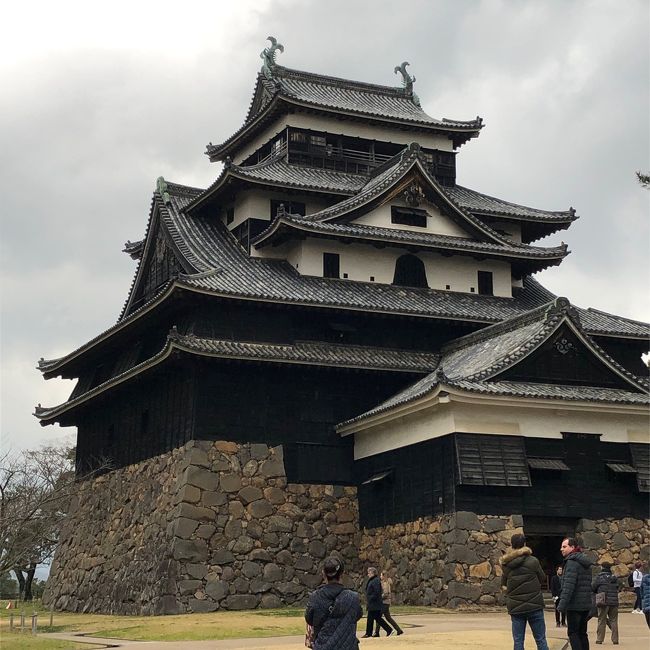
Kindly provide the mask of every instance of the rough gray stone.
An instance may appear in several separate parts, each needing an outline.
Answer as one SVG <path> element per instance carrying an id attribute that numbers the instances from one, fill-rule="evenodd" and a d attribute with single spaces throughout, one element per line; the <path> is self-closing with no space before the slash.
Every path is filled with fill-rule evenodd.
<path id="1" fill-rule="evenodd" d="M 271 515 L 274 511 L 274 507 L 267 501 L 263 499 L 258 500 L 254 501 L 248 505 L 248 511 L 253 518 L 257 519 L 262 519 Z"/>
<path id="2" fill-rule="evenodd" d="M 192 562 L 201 562 L 208 559 L 208 548 L 206 544 L 203 540 L 189 540 L 175 539 L 173 546 L 173 555 L 174 559 Z"/>
<path id="3" fill-rule="evenodd" d="M 455 516 L 455 523 L 457 528 L 468 530 L 481 530 L 481 524 L 476 514 L 472 512 L 464 511 L 458 511 Z"/>
<path id="4" fill-rule="evenodd" d="M 266 609 L 273 609 L 280 608 L 283 604 L 281 599 L 277 595 L 270 593 L 265 593 L 262 597 L 260 603 L 260 607 Z"/>
<path id="5" fill-rule="evenodd" d="M 243 536 L 238 537 L 231 549 L 234 553 L 239 554 L 246 554 L 254 548 L 254 540 L 246 535 L 241 535 Z"/>
<path id="6" fill-rule="evenodd" d="M 491 533 L 500 531 L 505 530 L 507 526 L 507 522 L 502 519 L 494 519 L 492 518 L 485 521 L 483 529 L 485 533 Z"/>
<path id="7" fill-rule="evenodd" d="M 220 486 L 223 491 L 228 493 L 237 492 L 241 489 L 242 485 L 241 478 L 238 474 L 223 474 L 220 479 Z"/>
<path id="8" fill-rule="evenodd" d="M 185 572 L 190 578 L 201 579 L 205 577 L 208 570 L 206 564 L 190 564 L 185 564 Z"/>
<path id="9" fill-rule="evenodd" d="M 193 485 L 201 489 L 211 491 L 215 491 L 219 484 L 219 475 L 209 469 L 203 467 L 199 467 L 194 465 L 190 465 L 185 472 L 184 478 L 186 483 Z M 192 451 L 196 454 L 199 450 L 195 450 Z"/>
<path id="10" fill-rule="evenodd" d="M 242 567 L 242 572 L 248 579 L 253 578 L 258 576 L 261 574 L 262 570 L 261 566 L 258 563 L 249 561 L 244 561 Z"/>
<path id="11" fill-rule="evenodd" d="M 216 549 L 212 551 L 211 560 L 212 564 L 221 565 L 229 564 L 235 561 L 233 553 L 228 550 L 224 549 Z"/>
<path id="12" fill-rule="evenodd" d="M 598 549 L 606 547 L 606 542 L 603 536 L 599 533 L 588 530 L 589 531 L 584 531 L 581 535 L 582 542 L 584 547 L 590 549 Z"/>
<path id="13" fill-rule="evenodd" d="M 631 543 L 623 532 L 617 532 L 612 536 L 611 543 L 611 550 L 618 550 L 631 547 Z"/>
<path id="14" fill-rule="evenodd" d="M 188 580 L 182 580 L 178 582 L 178 588 L 182 596 L 183 595 L 187 595 L 193 593 L 199 589 L 203 584 L 202 580 L 198 579 L 192 579 Z"/>
<path id="15" fill-rule="evenodd" d="M 214 510 L 187 503 L 180 503 L 177 509 L 178 517 L 182 517 L 198 521 L 202 520 L 209 521 L 214 520 L 215 516 Z"/>
<path id="16" fill-rule="evenodd" d="M 255 609 L 260 602 L 260 596 L 256 594 L 235 594 L 227 597 L 224 602 L 224 608 L 231 610 L 240 610 Z"/>
<path id="17" fill-rule="evenodd" d="M 476 552 L 475 552 L 466 546 L 460 545 L 452 545 L 449 550 L 449 560 L 453 562 L 458 562 L 468 564 L 477 564 L 480 560 Z"/>
<path id="18" fill-rule="evenodd" d="M 277 458 L 271 458 L 264 461 L 259 465 L 258 474 L 264 478 L 285 477 L 285 470 L 283 461 Z"/>
<path id="19" fill-rule="evenodd" d="M 175 523 L 175 532 L 176 536 L 185 539 L 189 539 L 197 528 L 199 526 L 198 522 L 193 520 L 182 517 L 179 517 Z"/>
<path id="20" fill-rule="evenodd" d="M 213 580 L 206 583 L 205 591 L 208 596 L 217 602 L 221 601 L 228 593 L 228 583 L 224 581 L 218 580 Z"/>
<path id="21" fill-rule="evenodd" d="M 266 459 L 269 454 L 269 448 L 264 444 L 257 444 L 255 443 L 250 445 L 250 454 L 251 458 L 259 461 L 260 460 Z"/>
<path id="22" fill-rule="evenodd" d="M 191 611 L 197 613 L 205 613 L 212 612 L 216 611 L 219 607 L 217 603 L 207 600 L 201 600 L 194 598 L 188 600 L 188 605 Z"/>
<path id="23" fill-rule="evenodd" d="M 268 521 L 267 530 L 270 532 L 292 532 L 293 526 L 291 520 L 286 517 L 279 515 L 276 515 L 268 517 Z"/>
<path id="24" fill-rule="evenodd" d="M 264 566 L 263 573 L 264 579 L 269 582 L 274 583 L 278 582 L 283 579 L 284 573 L 281 567 L 274 563 L 269 563 Z"/>
<path id="25" fill-rule="evenodd" d="M 253 501 L 256 501 L 264 496 L 264 493 L 258 488 L 249 485 L 239 490 L 239 497 L 242 501 L 244 505 L 247 505 Z"/>

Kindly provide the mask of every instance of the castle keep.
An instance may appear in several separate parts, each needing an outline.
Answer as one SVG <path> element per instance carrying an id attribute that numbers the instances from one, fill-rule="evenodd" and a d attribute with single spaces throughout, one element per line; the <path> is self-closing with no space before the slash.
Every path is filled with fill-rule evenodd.
<path id="1" fill-rule="evenodd" d="M 514 532 L 524 532 L 550 575 L 564 535 L 581 534 L 585 546 L 622 572 L 649 552 L 648 494 L 650 490 L 649 385 L 641 355 L 648 351 L 649 325 L 575 305 L 543 288 L 534 274 L 565 259 L 567 246 L 542 246 L 537 241 L 568 227 L 578 218 L 573 209 L 551 211 L 521 206 L 456 184 L 460 150 L 482 132 L 482 120 L 436 119 L 422 109 L 405 62 L 394 69 L 403 83 L 396 87 L 357 82 L 285 68 L 275 61 L 283 46 L 271 38 L 243 125 L 220 145 L 208 144 L 207 156 L 224 167 L 212 185 L 202 190 L 158 178 L 143 239 L 124 246 L 138 267 L 118 323 L 63 358 L 38 362 L 43 376 L 78 379 L 67 402 L 35 411 L 41 423 L 78 427 L 77 468 L 81 489 L 71 508 L 45 597 L 48 607 L 133 614 L 240 609 L 302 603 L 320 581 L 319 564 L 329 552 L 345 557 L 351 583 L 359 586 L 367 563 L 381 565 L 394 577 L 402 599 L 413 604 L 450 605 L 499 602 L 499 558 Z"/>

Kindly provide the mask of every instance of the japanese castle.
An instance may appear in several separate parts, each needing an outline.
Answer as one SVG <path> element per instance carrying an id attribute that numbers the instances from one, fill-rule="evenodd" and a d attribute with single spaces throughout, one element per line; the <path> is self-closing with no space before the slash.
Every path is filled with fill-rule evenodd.
<path id="1" fill-rule="evenodd" d="M 352 576 L 371 560 L 393 574 L 405 599 L 420 604 L 493 603 L 500 599 L 495 580 L 499 555 L 512 532 L 523 530 L 552 574 L 562 535 L 584 534 L 585 546 L 626 565 L 649 556 L 648 497 L 650 490 L 649 381 L 642 355 L 648 351 L 650 325 L 574 304 L 544 288 L 533 275 L 564 260 L 568 246 L 541 246 L 538 241 L 567 228 L 578 218 L 573 208 L 555 211 L 526 207 L 456 184 L 458 154 L 485 128 L 481 118 L 462 120 L 430 117 L 421 106 L 405 62 L 395 68 L 400 86 L 374 85 L 285 68 L 275 60 L 284 47 L 271 37 L 242 127 L 219 144 L 208 144 L 206 154 L 223 169 L 209 188 L 197 188 L 159 177 L 154 189 L 144 239 L 127 242 L 124 251 L 136 261 L 135 275 L 117 323 L 63 358 L 39 361 L 43 376 L 78 380 L 66 403 L 35 409 L 42 425 L 77 426 L 77 472 L 87 493 L 73 508 L 51 573 L 58 579 L 45 596 L 50 606 L 130 613 L 205 611 L 299 603 L 317 582 L 321 547 L 347 558 Z M 271 461 L 280 463 L 280 473 L 263 472 Z"/>

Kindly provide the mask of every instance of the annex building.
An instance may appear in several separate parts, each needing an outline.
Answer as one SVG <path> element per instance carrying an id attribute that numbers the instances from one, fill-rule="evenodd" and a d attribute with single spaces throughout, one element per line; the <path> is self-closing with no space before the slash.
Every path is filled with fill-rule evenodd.
<path id="1" fill-rule="evenodd" d="M 77 458 L 80 492 L 71 507 L 45 597 L 46 605 L 61 609 L 126 613 L 164 613 L 278 606 L 302 602 L 320 581 L 319 564 L 327 553 L 339 553 L 347 562 L 350 580 L 358 585 L 369 562 L 391 573 L 402 601 L 418 604 L 496 603 L 499 599 L 499 558 L 513 533 L 523 531 L 551 574 L 562 536 L 578 533 L 589 550 L 614 562 L 620 575 L 650 552 L 648 497 L 650 491 L 649 382 L 642 356 L 647 351 L 650 325 L 575 305 L 545 289 L 533 276 L 567 257 L 567 246 L 541 246 L 538 241 L 573 224 L 575 210 L 550 211 L 517 205 L 456 184 L 462 148 L 480 135 L 483 120 L 432 119 L 421 107 L 405 62 L 394 70 L 403 79 L 400 87 L 374 85 L 285 68 L 275 61 L 283 46 L 271 38 L 243 125 L 220 144 L 208 144 L 207 155 L 224 168 L 209 188 L 195 188 L 158 178 L 143 239 L 125 245 L 138 267 L 118 323 L 62 358 L 38 362 L 44 378 L 77 378 L 76 386 L 65 404 L 35 409 L 41 423 L 78 427 Z"/>

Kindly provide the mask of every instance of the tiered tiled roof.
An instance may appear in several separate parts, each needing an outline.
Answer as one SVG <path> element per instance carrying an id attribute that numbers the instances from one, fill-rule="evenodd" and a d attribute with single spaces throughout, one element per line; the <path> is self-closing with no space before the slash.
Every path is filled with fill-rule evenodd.
<path id="1" fill-rule="evenodd" d="M 650 405 L 650 396 L 647 386 L 605 353 L 586 333 L 581 325 L 579 313 L 565 298 L 558 298 L 553 301 L 514 318 L 478 331 L 455 340 L 443 348 L 441 362 L 431 374 L 367 412 L 340 424 L 339 428 L 365 420 L 375 415 L 387 412 L 424 397 L 437 389 L 456 389 L 462 391 L 489 395 L 574 401 L 587 401 L 619 404 Z M 626 384 L 628 388 L 612 388 L 502 380 L 498 377 L 506 370 L 514 366 L 545 342 L 564 323 L 569 323 L 590 351 Z"/>
<path id="2" fill-rule="evenodd" d="M 531 277 L 524 278 L 523 288 L 511 298 L 460 293 L 422 288 L 410 288 L 374 283 L 301 276 L 288 262 L 249 257 L 219 220 L 190 216 L 183 210 L 201 191 L 167 182 L 167 204 L 158 191 L 154 195 L 148 234 L 159 217 L 186 265 L 194 271 L 172 280 L 151 300 L 135 309 L 131 301 L 140 271 L 137 272 L 125 310 L 118 323 L 68 355 L 54 360 L 40 360 L 39 369 L 47 376 L 54 376 L 66 364 L 151 312 L 177 291 L 193 291 L 223 297 L 399 315 L 408 315 L 444 320 L 459 320 L 490 324 L 510 319 L 552 300 L 556 297 Z M 646 340 L 650 335 L 650 325 L 595 310 L 577 308 L 583 329 L 590 335 L 621 336 Z"/>
<path id="3" fill-rule="evenodd" d="M 436 353 L 353 345 L 342 345 L 303 341 L 287 344 L 233 341 L 199 337 L 192 335 L 181 335 L 174 328 L 170 333 L 166 343 L 160 351 L 141 363 L 60 405 L 46 408 L 38 406 L 34 414 L 45 424 L 76 407 L 160 364 L 168 358 L 174 350 L 207 357 L 246 361 L 261 361 L 269 363 L 285 363 L 297 365 L 313 365 L 361 370 L 424 373 L 436 366 L 440 357 Z"/>
<path id="4" fill-rule="evenodd" d="M 259 128 L 279 114 L 298 107 L 350 118 L 360 118 L 366 122 L 376 122 L 400 125 L 405 128 L 446 134 L 459 144 L 477 136 L 483 126 L 481 118 L 465 121 L 432 118 L 423 111 L 413 93 L 405 88 L 371 84 L 295 70 L 274 64 L 269 70 L 271 78 L 267 78 L 263 73 L 259 74 L 248 115 L 243 125 L 230 138 L 218 145 L 208 144 L 206 152 L 212 160 L 221 160 L 257 132 Z M 282 104 L 289 108 L 282 108 Z"/>

